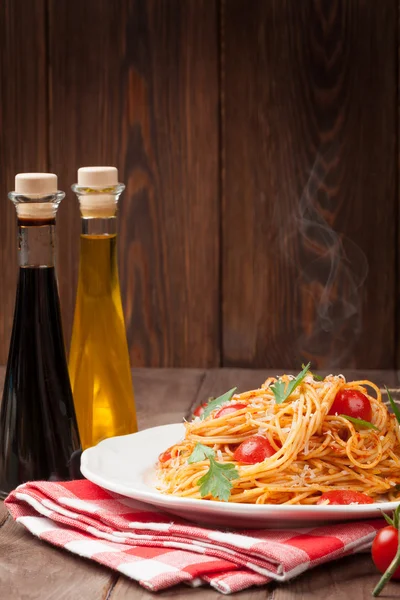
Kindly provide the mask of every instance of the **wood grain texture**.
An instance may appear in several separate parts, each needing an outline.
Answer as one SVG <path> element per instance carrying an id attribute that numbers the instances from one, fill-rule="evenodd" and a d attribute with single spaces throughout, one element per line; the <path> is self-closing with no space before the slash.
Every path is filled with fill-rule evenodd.
<path id="1" fill-rule="evenodd" d="M 396 55 L 397 2 L 392 0 L 380 4 L 358 0 L 352 2 L 309 0 L 255 0 L 250 5 L 244 0 L 223 1 L 222 26 L 223 236 L 223 366 L 293 367 L 311 359 L 320 368 L 350 367 L 393 368 L 395 340 L 394 325 L 396 279 L 395 251 L 396 191 Z"/>
<path id="2" fill-rule="evenodd" d="M 8 512 L 5 507 L 3 502 L 0 502 L 0 528 L 2 527 L 8 518 Z"/>
<path id="3" fill-rule="evenodd" d="M 17 171 L 52 170 L 58 173 L 60 188 L 68 191 L 58 217 L 58 271 L 66 343 L 70 337 L 76 290 L 80 224 L 76 197 L 69 191 L 79 165 L 116 164 L 127 189 L 121 200 L 119 250 L 122 291 L 132 364 L 139 366 L 220 366 L 236 366 L 297 368 L 304 359 L 333 370 L 340 367 L 389 368 L 395 365 L 399 342 L 396 297 L 396 228 L 398 205 L 396 196 L 397 100 L 397 35 L 399 8 L 396 0 L 380 3 L 364 1 L 280 0 L 242 0 L 84 0 L 4 0 L 0 7 L 0 199 L 0 362 L 6 362 L 12 319 L 16 279 L 15 211 L 6 196 Z"/>
<path id="4" fill-rule="evenodd" d="M 0 271 L 1 275 L 0 294 L 0 364 L 4 364 L 7 359 L 12 323 L 16 289 L 17 259 L 17 233 L 15 209 L 7 197 L 8 192 L 14 189 L 14 178 L 16 173 L 23 171 L 47 171 L 47 102 L 45 34 L 45 0 L 37 0 L 27 3 L 23 0 L 3 0 L 0 4 L 0 196 Z"/>
<path id="5" fill-rule="evenodd" d="M 204 587 L 190 588 L 183 584 L 157 593 L 157 598 L 171 598 L 175 600 L 188 600 L 193 598 L 195 600 L 222 600 L 228 596 L 218 593 L 216 590 Z M 139 588 L 126 578 L 120 576 L 107 600 L 154 600 L 155 594 Z M 245 598 L 247 600 L 273 600 L 272 591 L 275 584 L 269 584 L 266 588 L 260 589 L 251 589 L 241 593 L 236 593 L 233 597 Z"/>
<path id="6" fill-rule="evenodd" d="M 351 556 L 316 568 L 304 574 L 283 586 L 278 586 L 274 591 L 273 600 L 322 600 L 347 600 L 351 598 L 355 600 L 371 598 L 373 589 L 379 580 L 380 575 L 375 568 L 369 553 L 355 556 Z M 382 593 L 382 598 L 390 600 L 398 597 L 398 583 L 390 581 Z"/>
<path id="7" fill-rule="evenodd" d="M 133 369 L 132 374 L 136 401 L 138 424 L 140 430 L 156 425 L 180 422 L 182 417 L 194 401 L 206 375 L 205 371 L 198 369 Z"/>
<path id="8" fill-rule="evenodd" d="M 95 164 L 112 164 L 119 167 L 120 177 L 127 187 L 120 206 L 120 275 L 132 364 L 138 366 L 217 366 L 219 362 L 219 285 L 218 262 L 219 251 L 218 158 L 218 81 L 217 6 L 215 0 L 184 2 L 177 0 L 84 0 L 49 0 L 49 17 L 51 76 L 50 136 L 51 166 L 60 176 L 60 182 L 65 190 L 75 181 L 77 167 Z M 74 306 L 78 259 L 79 218 L 76 199 L 70 195 L 61 207 L 59 216 L 60 262 L 60 289 L 66 337 L 70 336 Z"/>
<path id="9" fill-rule="evenodd" d="M 50 547 L 33 536 L 9 517 L 0 529 L 0 581 L 1 597 L 5 599 L 23 600 L 72 600 L 72 598 L 85 598 L 85 600 L 99 600 L 105 597 L 114 575 L 94 562 L 86 561 L 74 555 L 56 548 Z"/>

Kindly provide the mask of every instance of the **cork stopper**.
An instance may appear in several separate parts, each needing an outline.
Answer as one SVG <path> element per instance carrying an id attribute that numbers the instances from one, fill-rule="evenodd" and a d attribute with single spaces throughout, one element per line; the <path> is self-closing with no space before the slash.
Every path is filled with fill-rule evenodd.
<path id="1" fill-rule="evenodd" d="M 53 194 L 57 192 L 57 175 L 50 173 L 20 173 L 15 176 L 15 193 L 18 194 L 34 198 L 41 197 Z"/>
<path id="2" fill-rule="evenodd" d="M 9 197 L 15 203 L 18 218 L 23 219 L 54 219 L 57 209 L 59 203 L 64 196 L 63 192 L 58 192 L 57 187 L 58 180 L 56 175 L 52 173 L 20 173 L 15 176 L 15 191 L 10 193 Z"/>
<path id="3" fill-rule="evenodd" d="M 117 168 L 109 166 L 94 166 L 92 167 L 83 167 L 78 169 L 78 184 L 71 187 L 78 195 L 82 217 L 97 218 L 107 218 L 115 216 L 117 208 L 118 197 L 125 187 L 118 182 L 118 172 Z"/>
<path id="4" fill-rule="evenodd" d="M 83 187 L 92 188 L 106 188 L 114 186 L 118 184 L 118 172 L 117 168 L 108 166 L 96 166 L 92 167 L 83 167 L 78 169 L 78 185 Z"/>

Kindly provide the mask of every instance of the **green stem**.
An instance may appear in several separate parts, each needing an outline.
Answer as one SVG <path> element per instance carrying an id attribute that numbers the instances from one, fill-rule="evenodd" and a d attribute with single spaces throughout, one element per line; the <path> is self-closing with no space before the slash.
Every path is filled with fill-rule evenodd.
<path id="1" fill-rule="evenodd" d="M 375 597 L 379 596 L 380 593 L 388 582 L 396 570 L 400 565 L 400 522 L 398 525 L 398 545 L 396 554 L 394 558 L 388 568 L 382 576 L 380 580 L 374 589 L 372 595 Z"/>

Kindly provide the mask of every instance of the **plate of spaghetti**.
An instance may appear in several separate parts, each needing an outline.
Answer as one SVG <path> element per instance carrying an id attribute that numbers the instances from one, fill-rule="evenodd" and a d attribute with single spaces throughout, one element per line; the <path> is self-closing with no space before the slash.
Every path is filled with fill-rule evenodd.
<path id="1" fill-rule="evenodd" d="M 341 374 L 317 379 L 306 365 L 296 378 L 290 375 L 267 379 L 260 388 L 239 393 L 235 388 L 199 407 L 190 421 L 148 429 L 135 434 L 108 439 L 83 453 L 81 467 L 83 475 L 95 483 L 109 490 L 156 506 L 164 510 L 188 519 L 213 524 L 248 527 L 266 527 L 289 526 L 380 517 L 380 511 L 393 511 L 400 501 L 400 411 L 388 392 L 394 415 L 390 413 L 378 387 L 369 380 L 347 382 Z"/>

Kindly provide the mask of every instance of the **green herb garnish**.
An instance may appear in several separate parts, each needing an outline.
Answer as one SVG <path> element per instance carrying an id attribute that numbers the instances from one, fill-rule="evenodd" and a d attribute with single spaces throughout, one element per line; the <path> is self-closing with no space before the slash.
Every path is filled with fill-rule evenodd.
<path id="1" fill-rule="evenodd" d="M 201 421 L 202 420 L 209 416 L 213 411 L 230 401 L 237 389 L 237 387 L 235 387 L 230 390 L 217 398 L 210 401 L 206 406 L 203 412 L 200 416 Z"/>
<path id="2" fill-rule="evenodd" d="M 385 385 L 385 388 L 391 407 L 394 414 L 399 424 L 400 424 L 400 410 L 396 403 L 393 399 L 387 387 Z"/>
<path id="3" fill-rule="evenodd" d="M 338 416 L 340 416 L 353 423 L 360 426 L 361 427 L 367 428 L 379 431 L 379 430 L 375 425 L 370 422 L 360 419 L 349 416 L 347 415 L 341 414 Z"/>
<path id="4" fill-rule="evenodd" d="M 214 460 L 214 458 L 210 458 L 210 467 L 208 472 L 199 479 L 198 484 L 200 487 L 201 496 L 204 497 L 210 494 L 213 498 L 218 498 L 223 501 L 228 501 L 232 487 L 231 481 L 239 477 L 238 471 L 233 463 L 219 463 Z"/>
<path id="5" fill-rule="evenodd" d="M 292 380 L 288 382 L 283 382 L 280 378 L 269 388 L 274 392 L 275 400 L 276 404 L 280 404 L 284 402 L 302 382 L 306 376 L 309 370 L 311 363 L 308 363 L 298 375 Z"/>
<path id="6" fill-rule="evenodd" d="M 210 448 L 199 443 L 197 443 L 188 460 L 189 464 L 208 459 L 210 463 L 209 470 L 196 482 L 199 486 L 201 496 L 204 497 L 210 494 L 213 498 L 228 502 L 232 486 L 231 481 L 239 477 L 238 471 L 233 463 L 220 463 L 215 460 L 215 452 Z"/>
<path id="7" fill-rule="evenodd" d="M 200 443 L 197 443 L 193 451 L 188 459 L 188 463 L 190 464 L 194 463 L 199 462 L 208 458 L 216 456 L 213 449 Z"/>
<path id="8" fill-rule="evenodd" d="M 319 375 L 315 373 L 310 371 L 310 375 L 317 381 L 323 381 L 324 379 L 324 377 Z M 302 362 L 302 367 L 303 369 L 307 367 Z"/>

